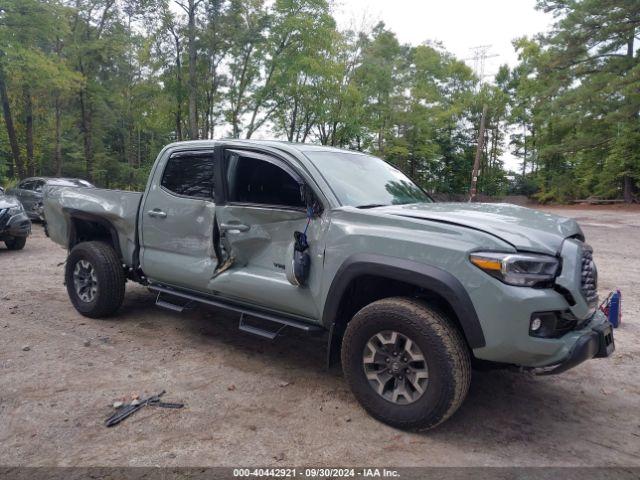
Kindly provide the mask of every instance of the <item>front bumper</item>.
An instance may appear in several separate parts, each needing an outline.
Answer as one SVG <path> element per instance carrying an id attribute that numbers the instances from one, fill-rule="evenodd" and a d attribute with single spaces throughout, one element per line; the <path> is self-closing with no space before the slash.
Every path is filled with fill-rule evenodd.
<path id="1" fill-rule="evenodd" d="M 581 335 L 574 344 L 569 353 L 564 359 L 556 364 L 544 367 L 530 369 L 534 373 L 540 375 L 558 374 L 570 369 L 587 360 L 594 358 L 602 358 L 610 356 L 615 349 L 615 345 L 612 325 L 607 321 L 591 327 L 591 330 Z"/>
<path id="2" fill-rule="evenodd" d="M 26 213 L 22 212 L 7 218 L 0 218 L 0 240 L 9 237 L 25 237 L 29 235 L 31 231 L 31 222 Z"/>

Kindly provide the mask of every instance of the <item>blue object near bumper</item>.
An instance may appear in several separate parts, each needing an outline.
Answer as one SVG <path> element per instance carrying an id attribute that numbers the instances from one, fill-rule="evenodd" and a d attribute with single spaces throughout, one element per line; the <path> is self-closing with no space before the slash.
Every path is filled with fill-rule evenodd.
<path id="1" fill-rule="evenodd" d="M 622 296 L 620 290 L 616 290 L 611 293 L 600 308 L 607 317 L 612 326 L 616 328 L 620 325 L 622 320 L 621 305 L 622 300 L 621 299 Z"/>

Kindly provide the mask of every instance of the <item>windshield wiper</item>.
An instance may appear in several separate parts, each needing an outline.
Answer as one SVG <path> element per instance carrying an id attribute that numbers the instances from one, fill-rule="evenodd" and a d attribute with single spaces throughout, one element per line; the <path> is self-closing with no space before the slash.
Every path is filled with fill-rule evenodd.
<path id="1" fill-rule="evenodd" d="M 368 209 L 372 208 L 390 206 L 386 204 L 364 204 L 366 205 L 361 205 L 356 207 L 356 208 L 361 209 Z"/>

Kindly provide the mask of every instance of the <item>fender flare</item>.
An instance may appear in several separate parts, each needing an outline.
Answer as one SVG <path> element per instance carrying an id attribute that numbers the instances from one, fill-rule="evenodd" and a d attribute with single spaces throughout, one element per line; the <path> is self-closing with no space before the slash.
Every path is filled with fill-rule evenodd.
<path id="1" fill-rule="evenodd" d="M 346 259 L 338 270 L 330 287 L 323 311 L 322 322 L 333 335 L 334 325 L 338 319 L 338 311 L 342 297 L 351 282 L 357 277 L 368 274 L 405 282 L 433 292 L 444 298 L 449 304 L 457 316 L 468 344 L 473 349 L 482 347 L 486 345 L 483 331 L 474 306 L 466 290 L 459 280 L 450 273 L 440 268 L 400 258 L 371 254 L 354 254 Z"/>
<path id="2" fill-rule="evenodd" d="M 75 224 L 73 220 L 77 219 L 97 224 L 105 228 L 109 233 L 112 244 L 119 258 L 122 259 L 122 251 L 121 251 L 119 238 L 117 230 L 109 220 L 105 219 L 98 215 L 74 209 L 64 209 L 64 211 L 67 215 L 69 220 L 69 228 L 68 249 L 70 250 L 77 244 L 76 239 L 77 234 Z"/>

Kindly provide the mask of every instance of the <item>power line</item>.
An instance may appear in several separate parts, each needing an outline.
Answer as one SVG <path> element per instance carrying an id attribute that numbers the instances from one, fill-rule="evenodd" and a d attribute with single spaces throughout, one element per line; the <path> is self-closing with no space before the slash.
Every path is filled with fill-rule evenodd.
<path id="1" fill-rule="evenodd" d="M 489 52 L 493 45 L 478 45 L 480 46 L 471 47 L 472 56 L 464 59 L 465 61 L 469 60 L 473 60 L 473 69 L 476 75 L 480 81 L 479 83 L 483 83 L 485 77 L 490 75 L 485 74 L 485 70 L 486 60 L 489 58 L 495 58 L 500 56 L 498 54 L 490 53 Z"/>
<path id="2" fill-rule="evenodd" d="M 488 106 L 485 102 L 482 112 L 476 151 L 471 180 L 469 201 L 473 202 L 477 194 L 477 188 L 478 178 L 480 174 L 480 168 L 485 132 L 485 124 Z M 481 45 L 470 48 L 474 55 L 466 60 L 473 60 L 474 65 L 473 69 L 479 81 L 475 88 L 480 89 L 485 77 L 485 63 L 488 58 L 494 58 L 500 55 L 489 53 L 492 45 Z"/>

